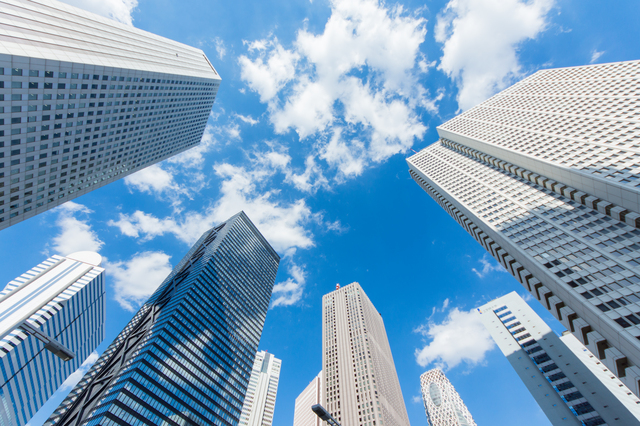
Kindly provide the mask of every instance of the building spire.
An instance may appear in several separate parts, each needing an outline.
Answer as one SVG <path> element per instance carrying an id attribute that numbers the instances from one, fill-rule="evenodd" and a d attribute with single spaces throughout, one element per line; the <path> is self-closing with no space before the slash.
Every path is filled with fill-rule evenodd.
<path id="1" fill-rule="evenodd" d="M 336 285 L 336 289 L 337 291 L 340 287 L 339 283 L 337 283 Z"/>

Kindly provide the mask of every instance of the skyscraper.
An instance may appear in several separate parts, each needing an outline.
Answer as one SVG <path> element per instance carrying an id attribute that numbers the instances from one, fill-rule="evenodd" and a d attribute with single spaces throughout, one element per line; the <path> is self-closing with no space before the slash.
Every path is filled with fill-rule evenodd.
<path id="1" fill-rule="evenodd" d="M 455 388 L 440 369 L 433 369 L 424 373 L 420 377 L 422 397 L 429 426 L 477 426 L 470 413 Z"/>
<path id="2" fill-rule="evenodd" d="M 527 304 L 515 291 L 488 303 L 478 309 L 480 319 L 543 411 L 553 425 L 565 425 L 588 426 L 621 424 L 631 425 L 640 423 L 640 400 L 627 389 L 619 380 L 615 379 L 601 363 L 599 368 L 593 360 L 590 365 L 582 361 L 584 346 L 571 335 L 558 337 L 549 327 Z"/>
<path id="3" fill-rule="evenodd" d="M 323 403 L 322 397 L 323 385 L 323 373 L 321 370 L 320 373 L 316 376 L 296 399 L 295 404 L 294 419 L 293 426 L 323 426 L 320 418 L 310 409 L 314 405 Z"/>
<path id="4" fill-rule="evenodd" d="M 337 421 L 344 425 L 357 426 L 410 425 L 382 318 L 358 283 L 352 283 L 323 296 L 323 368 L 324 380 L 323 405 Z"/>
<path id="5" fill-rule="evenodd" d="M 65 257 L 54 255 L 8 284 L 0 294 L 0 362 L 2 366 L 0 380 L 0 423 L 4 426 L 24 426 L 55 391 L 84 361 L 104 339 L 104 269 L 100 267 L 102 256 L 92 252 L 78 252 Z"/>
<path id="6" fill-rule="evenodd" d="M 640 90 L 640 61 L 540 71 L 439 127 L 440 140 L 407 160 L 412 177 L 428 193 L 575 336 L 636 394 L 640 395 L 640 265 L 640 240 L 638 198 L 640 194 L 640 126 L 636 123 L 637 101 L 629 96 Z"/>
<path id="7" fill-rule="evenodd" d="M 65 425 L 145 424 L 238 425 L 280 258 L 242 211 L 215 228 L 205 232 L 78 384 L 49 419 L 48 424 Z"/>
<path id="8" fill-rule="evenodd" d="M 219 76 L 202 51 L 53 0 L 0 0 L 2 42 L 0 46 L 0 185 L 6 189 L 0 191 L 0 230 L 197 145 L 200 141 L 220 83 Z"/>
<path id="9" fill-rule="evenodd" d="M 271 354 L 264 351 L 260 351 L 256 355 L 239 422 L 240 426 L 272 426 L 280 372 L 281 366 L 281 360 L 276 358 Z"/>

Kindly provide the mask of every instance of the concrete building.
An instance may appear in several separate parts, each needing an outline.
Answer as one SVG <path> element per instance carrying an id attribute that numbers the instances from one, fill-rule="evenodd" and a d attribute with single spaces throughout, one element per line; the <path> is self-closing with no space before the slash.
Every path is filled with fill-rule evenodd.
<path id="1" fill-rule="evenodd" d="M 259 351 L 256 355 L 239 422 L 240 426 L 272 426 L 276 399 L 281 366 L 281 360 L 276 358 L 270 353 L 263 351 Z"/>
<path id="2" fill-rule="evenodd" d="M 640 218 L 638 206 L 640 170 L 640 126 L 637 122 L 637 102 L 633 95 L 640 91 L 640 61 L 546 70 L 536 73 L 439 127 L 440 140 L 407 160 L 411 175 L 422 188 L 466 230 L 609 369 L 636 394 L 640 395 Z"/>
<path id="3" fill-rule="evenodd" d="M 49 418 L 47 425 L 165 424 L 210 425 L 238 424 L 268 307 L 280 258 L 245 214 L 242 212 L 204 233 L 92 367 Z"/>
<path id="4" fill-rule="evenodd" d="M 456 390 L 440 369 L 433 369 L 424 373 L 420 376 L 421 388 L 421 392 L 427 418 L 429 426 L 477 426 L 470 413 Z"/>
<path id="5" fill-rule="evenodd" d="M 104 306 L 105 300 L 104 269 L 100 267 L 102 256 L 92 252 L 78 252 L 65 257 L 54 255 L 8 284 L 0 294 L 0 402 L 0 424 L 4 426 L 24 426 L 66 379 L 76 370 L 104 339 Z"/>
<path id="6" fill-rule="evenodd" d="M 0 0 L 0 208 L 0 230 L 195 146 L 200 143 L 221 78 L 201 50 L 125 25 L 54 0 Z"/>
<path id="7" fill-rule="evenodd" d="M 322 404 L 323 378 L 323 373 L 322 371 L 316 376 L 296 399 L 295 404 L 294 419 L 293 426 L 323 426 L 320 419 L 311 409 L 312 406 L 318 404 Z"/>
<path id="8" fill-rule="evenodd" d="M 324 380 L 323 405 L 339 423 L 351 426 L 409 426 L 409 421 L 382 318 L 359 284 L 352 283 L 323 296 L 323 368 Z"/>
<path id="9" fill-rule="evenodd" d="M 557 336 L 515 291 L 477 308 L 480 319 L 543 411 L 553 425 L 595 426 L 600 425 L 640 425 L 640 400 L 605 367 L 591 355 L 581 343 L 571 335 Z"/>

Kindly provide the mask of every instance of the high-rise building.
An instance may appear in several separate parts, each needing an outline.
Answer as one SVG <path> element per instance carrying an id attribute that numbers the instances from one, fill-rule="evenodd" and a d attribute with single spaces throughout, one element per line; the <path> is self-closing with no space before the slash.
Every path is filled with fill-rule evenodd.
<path id="1" fill-rule="evenodd" d="M 274 412 L 281 366 L 281 360 L 276 358 L 270 353 L 263 351 L 259 351 L 256 355 L 239 422 L 239 426 L 272 426 L 273 420 Z"/>
<path id="2" fill-rule="evenodd" d="M 420 377 L 421 387 L 421 391 L 427 419 L 430 426 L 477 426 L 469 411 L 454 387 L 440 369 L 433 369 L 424 373 Z"/>
<path id="3" fill-rule="evenodd" d="M 540 71 L 437 128 L 441 140 L 407 159 L 412 177 L 444 209 L 595 355 L 636 394 L 640 395 L 640 219 L 639 209 L 640 179 L 640 126 L 637 122 L 637 102 L 632 95 L 640 90 L 640 61 Z"/>
<path id="4" fill-rule="evenodd" d="M 178 264 L 52 415 L 46 424 L 65 425 L 149 424 L 238 425 L 279 262 L 279 257 L 243 211 L 205 233 Z"/>
<path id="5" fill-rule="evenodd" d="M 479 316 L 488 331 L 550 421 L 554 425 L 592 426 L 622 424 L 627 425 L 640 424 L 640 400 L 602 364 L 585 354 L 586 348 L 571 334 L 559 338 L 515 291 L 478 307 Z"/>
<path id="6" fill-rule="evenodd" d="M 64 257 L 54 255 L 8 284 L 0 294 L 0 361 L 1 367 L 0 384 L 0 424 L 4 426 L 24 426 L 58 388 L 84 361 L 104 339 L 104 269 L 100 267 L 102 256 L 92 252 L 79 252 Z"/>
<path id="7" fill-rule="evenodd" d="M 0 46 L 0 188 L 0 230 L 197 145 L 201 140 L 220 82 L 220 77 L 201 50 L 125 25 L 54 0 L 0 0 L 0 30 L 2 34 Z"/>
<path id="8" fill-rule="evenodd" d="M 409 421 L 394 363 L 383 321 L 381 316 L 358 283 L 352 283 L 323 296 L 322 304 L 323 320 L 323 368 L 324 380 L 323 405 L 339 423 L 352 426 L 409 426 Z"/>
<path id="9" fill-rule="evenodd" d="M 323 373 L 322 371 L 316 376 L 296 399 L 295 404 L 294 419 L 293 426 L 323 426 L 322 422 L 318 416 L 312 411 L 311 407 L 314 405 L 323 403 L 322 399 L 323 383 Z"/>

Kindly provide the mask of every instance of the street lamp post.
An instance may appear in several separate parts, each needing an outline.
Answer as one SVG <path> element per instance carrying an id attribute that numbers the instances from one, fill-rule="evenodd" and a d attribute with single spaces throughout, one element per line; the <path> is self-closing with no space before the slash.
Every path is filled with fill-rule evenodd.
<path id="1" fill-rule="evenodd" d="M 312 406 L 312 410 L 321 420 L 325 421 L 331 426 L 341 426 L 330 414 L 326 409 L 319 404 L 316 404 Z"/>

